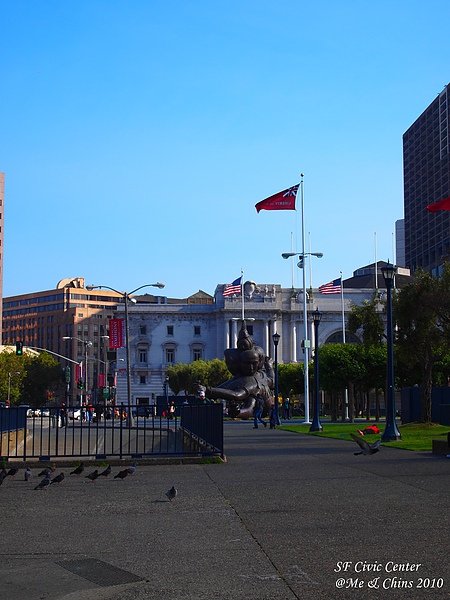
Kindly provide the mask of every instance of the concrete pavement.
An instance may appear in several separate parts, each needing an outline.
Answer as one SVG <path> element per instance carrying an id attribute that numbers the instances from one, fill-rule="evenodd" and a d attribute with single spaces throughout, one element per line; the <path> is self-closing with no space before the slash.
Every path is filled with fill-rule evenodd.
<path id="1" fill-rule="evenodd" d="M 355 456 L 356 444 L 261 428 L 253 431 L 251 422 L 230 422 L 225 425 L 227 464 L 138 466 L 137 472 L 123 481 L 110 478 L 93 482 L 72 476 L 44 491 L 33 491 L 37 481 L 7 480 L 1 487 L 0 600 L 135 600 L 158 598 L 162 600 L 295 599 L 449 598 L 448 529 L 449 519 L 450 459 L 388 448 L 371 457 Z M 174 502 L 167 501 L 164 492 L 175 483 L 180 495 Z"/>

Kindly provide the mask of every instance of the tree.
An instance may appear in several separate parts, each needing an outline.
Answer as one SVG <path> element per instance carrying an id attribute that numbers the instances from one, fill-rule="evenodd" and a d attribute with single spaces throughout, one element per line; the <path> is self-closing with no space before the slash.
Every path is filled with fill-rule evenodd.
<path id="1" fill-rule="evenodd" d="M 278 365 L 278 387 L 279 391 L 283 397 L 287 397 L 293 394 L 299 394 L 304 392 L 304 377 L 303 364 L 297 363 L 282 363 Z"/>
<path id="2" fill-rule="evenodd" d="M 396 348 L 403 372 L 410 377 L 414 374 L 415 380 L 409 382 L 418 384 L 421 390 L 421 421 L 426 422 L 431 422 L 431 397 L 433 382 L 433 371 L 436 365 L 445 355 L 449 351 L 450 333 L 450 266 L 447 262 L 442 278 L 433 278 L 430 274 L 423 271 L 417 271 L 412 282 L 398 292 L 394 298 L 394 317 L 398 328 L 397 333 Z"/>
<path id="3" fill-rule="evenodd" d="M 347 325 L 350 332 L 355 334 L 361 332 L 363 344 L 367 346 L 372 345 L 379 345 L 382 343 L 384 334 L 384 324 L 380 308 L 379 297 L 375 294 L 371 301 L 365 300 L 361 306 L 353 305 L 348 315 Z"/>
<path id="4" fill-rule="evenodd" d="M 34 406 L 41 406 L 47 403 L 50 396 L 64 394 L 63 372 L 59 363 L 55 358 L 46 352 L 42 352 L 37 356 L 23 355 L 25 374 L 22 391 L 22 402 Z"/>

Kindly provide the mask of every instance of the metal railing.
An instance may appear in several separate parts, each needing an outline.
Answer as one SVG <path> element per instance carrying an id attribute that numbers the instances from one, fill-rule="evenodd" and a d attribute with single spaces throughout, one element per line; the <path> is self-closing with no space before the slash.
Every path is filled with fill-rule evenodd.
<path id="1" fill-rule="evenodd" d="M 141 458 L 155 456 L 185 456 L 200 455 L 204 456 L 223 455 L 223 417 L 221 404 L 202 405 L 188 404 L 179 405 L 175 412 L 157 410 L 156 405 L 132 405 L 133 425 L 127 417 L 127 404 L 112 407 L 97 406 L 91 409 L 78 406 L 56 406 L 31 409 L 16 407 L 0 409 L 0 457 L 4 459 L 38 459 L 43 461 L 67 457 L 102 459 L 109 457 L 122 457 Z"/>

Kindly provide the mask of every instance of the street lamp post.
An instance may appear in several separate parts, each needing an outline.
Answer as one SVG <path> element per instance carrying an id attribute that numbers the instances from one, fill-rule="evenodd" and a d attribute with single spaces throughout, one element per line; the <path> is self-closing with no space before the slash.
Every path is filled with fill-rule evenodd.
<path id="1" fill-rule="evenodd" d="M 308 329 L 307 306 L 306 277 L 304 261 L 307 256 L 314 256 L 318 258 L 322 258 L 324 253 L 318 252 L 303 252 L 300 253 L 294 252 L 283 253 L 282 258 L 287 259 L 294 256 L 298 256 L 300 260 L 298 266 L 303 269 L 302 283 L 303 285 L 303 311 L 304 333 L 304 338 L 303 342 L 304 348 L 304 392 L 305 414 L 304 424 L 310 424 L 309 405 L 309 350 Z"/>
<path id="2" fill-rule="evenodd" d="M 92 341 L 82 339 L 82 338 L 70 336 L 65 336 L 61 339 L 66 340 L 76 340 L 84 344 L 84 371 L 82 374 L 83 388 L 80 392 L 81 406 L 83 403 L 83 396 L 87 403 L 88 397 L 88 349 L 93 345 Z"/>
<path id="3" fill-rule="evenodd" d="M 320 422 L 320 414 L 319 391 L 319 359 L 318 354 L 319 350 L 318 333 L 319 326 L 322 314 L 316 307 L 316 311 L 313 312 L 314 336 L 314 411 L 313 420 L 309 430 L 311 432 L 322 431 L 322 426 Z"/>
<path id="4" fill-rule="evenodd" d="M 108 289 L 121 295 L 124 301 L 125 317 L 125 333 L 126 341 L 125 345 L 126 355 L 127 396 L 127 420 L 129 427 L 133 426 L 134 422 L 132 413 L 131 382 L 131 374 L 129 334 L 129 323 L 128 302 L 136 302 L 136 300 L 131 297 L 134 293 L 146 287 L 156 287 L 161 289 L 165 287 L 164 283 L 157 282 L 150 284 L 145 284 L 136 288 L 130 292 L 123 292 L 109 286 L 103 285 L 90 285 L 86 286 L 87 290 L 91 291 L 95 289 Z"/>
<path id="5" fill-rule="evenodd" d="M 386 414 L 386 422 L 385 429 L 382 435 L 382 441 L 395 441 L 402 438 L 396 424 L 395 407 L 394 374 L 393 332 L 392 303 L 392 292 L 395 274 L 398 268 L 388 262 L 385 266 L 381 268 L 385 283 L 387 292 L 387 325 L 386 329 L 387 337 L 387 391 Z"/>
<path id="6" fill-rule="evenodd" d="M 279 404 L 278 397 L 279 393 L 278 388 L 278 346 L 280 338 L 280 334 L 276 332 L 272 335 L 272 339 L 274 344 L 274 392 L 275 396 L 274 405 L 274 421 L 276 425 L 280 425 L 281 423 L 279 416 Z"/>

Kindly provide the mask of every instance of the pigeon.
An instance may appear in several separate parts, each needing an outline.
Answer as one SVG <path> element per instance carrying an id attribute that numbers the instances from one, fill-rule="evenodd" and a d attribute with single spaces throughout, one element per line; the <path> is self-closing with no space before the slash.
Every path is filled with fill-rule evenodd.
<path id="1" fill-rule="evenodd" d="M 132 475 L 136 472 L 136 463 L 134 463 L 126 469 L 129 474 Z"/>
<path id="2" fill-rule="evenodd" d="M 176 490 L 175 486 L 172 486 L 171 489 L 168 490 L 165 495 L 166 495 L 169 500 L 170 501 L 174 500 L 176 497 L 178 493 L 177 488 Z"/>
<path id="3" fill-rule="evenodd" d="M 92 482 L 99 477 L 99 473 L 97 469 L 90 473 L 91 474 L 86 475 L 86 478 L 90 479 Z"/>
<path id="4" fill-rule="evenodd" d="M 129 475 L 128 469 L 124 469 L 115 475 L 114 478 L 124 479 L 125 478 Z"/>
<path id="5" fill-rule="evenodd" d="M 112 470 L 110 465 L 109 464 L 106 468 L 106 469 L 99 473 L 99 476 L 103 476 L 106 477 L 111 473 L 111 469 Z"/>
<path id="6" fill-rule="evenodd" d="M 50 482 L 51 484 L 58 483 L 62 482 L 64 480 L 65 476 L 63 472 L 61 472 L 61 473 L 53 478 Z"/>
<path id="7" fill-rule="evenodd" d="M 31 469 L 27 466 L 24 473 L 24 479 L 25 481 L 29 481 L 32 476 L 32 474 Z"/>
<path id="8" fill-rule="evenodd" d="M 53 464 L 51 467 L 48 467 L 42 470 L 38 475 L 38 477 L 44 477 L 48 475 L 48 476 L 57 469 L 56 468 Z"/>
<path id="9" fill-rule="evenodd" d="M 7 473 L 5 469 L 3 468 L 0 472 L 0 485 L 2 484 L 7 475 Z"/>
<path id="10" fill-rule="evenodd" d="M 10 476 L 13 477 L 18 473 L 19 469 L 18 467 L 13 467 L 9 469 L 9 470 L 6 474 L 6 476 Z"/>
<path id="11" fill-rule="evenodd" d="M 372 455 L 380 450 L 381 443 L 381 439 L 380 439 L 373 443 L 369 443 L 365 440 L 359 437 L 352 433 L 350 434 L 352 438 L 358 445 L 362 450 L 353 454 L 356 455 Z"/>
<path id="12" fill-rule="evenodd" d="M 40 483 L 34 488 L 35 490 L 47 488 L 50 485 L 51 481 L 49 477 L 44 477 Z"/>
<path id="13" fill-rule="evenodd" d="M 70 475 L 74 475 L 73 474 L 77 475 L 81 474 L 84 470 L 84 464 L 82 461 L 79 466 L 70 473 Z"/>

